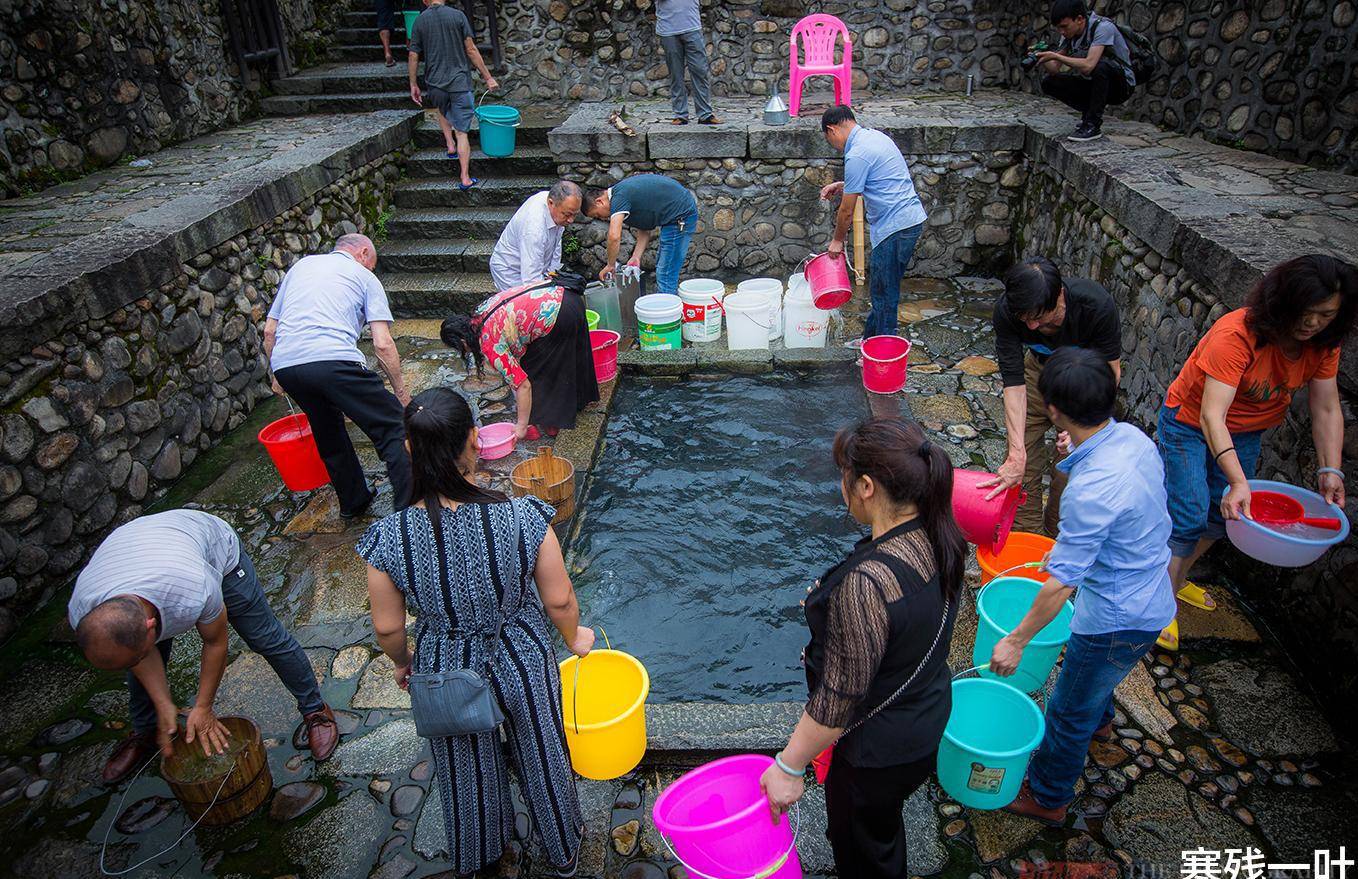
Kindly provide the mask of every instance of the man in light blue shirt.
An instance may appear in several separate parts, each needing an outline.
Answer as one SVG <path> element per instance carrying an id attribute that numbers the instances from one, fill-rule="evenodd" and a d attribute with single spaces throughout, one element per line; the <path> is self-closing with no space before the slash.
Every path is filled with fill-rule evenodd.
<path id="1" fill-rule="evenodd" d="M 365 235 L 341 235 L 331 253 L 308 256 L 297 262 L 283 278 L 269 312 L 264 331 L 264 350 L 270 359 L 275 393 L 288 393 L 306 413 L 319 452 L 338 496 L 340 516 L 350 519 L 363 513 L 374 499 L 345 426 L 346 415 L 370 438 L 386 465 L 397 511 L 409 504 L 411 473 L 403 426 L 403 407 L 410 402 L 401 373 L 399 355 L 390 331 L 392 317 L 385 291 L 373 271 L 377 259 L 374 245 Z M 389 393 L 356 344 L 366 322 L 371 327 L 374 351 L 392 386 Z"/>
<path id="2" fill-rule="evenodd" d="M 1074 451 L 1056 466 L 1070 477 L 1061 501 L 1059 534 L 1045 566 L 1049 577 L 1018 627 L 995 645 L 989 668 L 1001 677 L 1013 674 L 1026 646 L 1056 615 L 1076 588 L 1075 610 L 1061 671 L 1047 708 L 1045 736 L 1030 765 L 1026 783 L 1008 810 L 1057 827 L 1063 822 L 1092 739 L 1112 739 L 1113 691 L 1138 663 L 1173 618 L 1177 609 L 1168 573 L 1170 524 L 1162 465 L 1155 444 L 1139 429 L 1112 419 L 1116 384 L 1111 366 L 1099 352 L 1064 346 L 1049 357 L 1038 384 L 1052 422 L 1067 435 Z"/>
<path id="3" fill-rule="evenodd" d="M 837 105 L 826 110 L 821 119 L 822 132 L 831 146 L 845 153 L 845 181 L 827 185 L 820 193 L 823 201 L 841 196 L 835 227 L 828 249 L 831 254 L 842 254 L 859 196 L 864 199 L 872 249 L 869 264 L 871 308 L 864 329 L 864 337 L 896 334 L 901 283 L 912 257 L 927 215 L 918 196 L 906 161 L 890 137 L 883 132 L 859 126 L 849 106 Z"/>
<path id="4" fill-rule="evenodd" d="M 685 69 L 692 82 L 694 104 L 700 123 L 716 125 L 722 121 L 714 115 L 710 100 L 710 70 L 700 16 L 699 0 L 656 0 L 656 33 L 660 38 L 669 71 L 673 124 L 682 125 L 688 123 L 688 93 L 685 81 Z"/>

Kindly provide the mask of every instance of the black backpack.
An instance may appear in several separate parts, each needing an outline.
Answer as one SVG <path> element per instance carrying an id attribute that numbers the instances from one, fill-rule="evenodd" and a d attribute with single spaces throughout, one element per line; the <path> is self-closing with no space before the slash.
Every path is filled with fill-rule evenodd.
<path id="1" fill-rule="evenodd" d="M 1149 38 L 1135 31 L 1131 27 L 1108 19 L 1119 30 L 1128 47 L 1130 57 L 1129 62 L 1138 87 L 1147 85 L 1155 73 L 1158 65 L 1158 59 L 1154 46 Z"/>

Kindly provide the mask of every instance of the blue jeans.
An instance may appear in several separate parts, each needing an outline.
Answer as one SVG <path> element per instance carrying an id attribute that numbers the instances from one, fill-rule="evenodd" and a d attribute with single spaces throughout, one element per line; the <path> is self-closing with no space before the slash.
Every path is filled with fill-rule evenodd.
<path id="1" fill-rule="evenodd" d="M 1200 538 L 1219 539 L 1226 533 L 1219 502 L 1229 486 L 1226 477 L 1216 464 L 1202 431 L 1178 420 L 1179 407 L 1161 406 L 1158 422 L 1157 441 L 1164 464 L 1169 513 L 1172 521 L 1170 548 L 1174 558 L 1189 557 Z M 1262 431 L 1231 433 L 1232 442 L 1246 478 L 1254 478 L 1261 449 Z"/>
<path id="2" fill-rule="evenodd" d="M 897 231 L 872 247 L 869 262 L 871 307 L 865 325 L 864 338 L 876 335 L 896 335 L 898 328 L 898 312 L 901 282 L 909 265 L 924 225 L 924 223 Z"/>
<path id="3" fill-rule="evenodd" d="M 1047 808 L 1059 808 L 1074 799 L 1074 788 L 1083 771 L 1087 752 L 1095 730 L 1114 719 L 1113 694 L 1115 689 L 1157 640 L 1160 631 L 1124 630 L 1092 635 L 1072 634 L 1065 650 L 1062 666 L 1046 710 L 1046 733 L 1031 762 L 1028 774 L 1029 786 L 1037 802 Z"/>
<path id="4" fill-rule="evenodd" d="M 223 576 L 222 589 L 227 620 L 251 650 L 265 658 L 297 701 L 299 711 L 304 715 L 322 709 L 324 705 L 312 666 L 301 646 L 275 616 L 261 587 L 251 560 L 242 546 L 237 567 Z M 129 671 L 127 678 L 130 695 L 130 712 L 133 729 L 140 733 L 155 732 L 157 717 L 154 704 L 138 680 Z M 173 639 L 165 639 L 156 644 L 162 658 L 168 664 Z"/>
<path id="5" fill-rule="evenodd" d="M 657 292 L 678 295 L 679 276 L 686 258 L 687 252 L 698 222 L 698 215 L 696 211 L 677 222 L 660 227 L 660 243 L 655 272 Z"/>

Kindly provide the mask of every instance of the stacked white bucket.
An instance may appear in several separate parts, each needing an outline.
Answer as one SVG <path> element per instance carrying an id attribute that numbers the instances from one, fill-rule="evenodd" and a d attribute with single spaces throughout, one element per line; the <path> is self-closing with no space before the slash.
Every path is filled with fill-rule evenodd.
<path id="1" fill-rule="evenodd" d="M 726 286 L 720 281 L 706 278 L 695 278 L 682 281 L 679 286 L 679 297 L 683 306 L 683 340 L 690 343 L 714 342 L 719 339 L 722 329 L 723 300 Z"/>
<path id="2" fill-rule="evenodd" d="M 733 350 L 768 349 L 771 342 L 782 336 L 782 309 L 783 287 L 782 282 L 775 278 L 757 278 L 744 281 L 737 285 L 737 291 L 725 300 L 728 328 L 728 349 Z"/>
<path id="3" fill-rule="evenodd" d="M 789 277 L 784 310 L 784 339 L 786 348 L 823 348 L 826 344 L 829 319 L 835 312 L 819 309 L 814 306 L 811 291 L 803 273 L 799 272 Z"/>

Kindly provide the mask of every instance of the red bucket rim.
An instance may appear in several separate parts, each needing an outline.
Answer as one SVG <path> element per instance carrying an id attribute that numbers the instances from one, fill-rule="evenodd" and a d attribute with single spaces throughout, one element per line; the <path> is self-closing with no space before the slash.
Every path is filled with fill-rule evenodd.
<path id="1" fill-rule="evenodd" d="M 267 445 L 296 440 L 312 434 L 308 419 L 305 413 L 290 413 L 272 421 L 261 428 L 257 435 L 258 441 Z M 287 440 L 279 439 L 274 435 L 290 429 L 295 429 L 299 431 L 298 435 Z"/>
<path id="2" fill-rule="evenodd" d="M 875 363 L 886 364 L 893 363 L 907 357 L 912 347 L 910 340 L 898 335 L 890 334 L 882 334 L 864 339 L 860 350 L 865 361 L 869 360 Z M 877 339 L 896 339 L 904 342 L 905 348 L 901 353 L 893 357 L 885 358 L 874 356 L 867 351 L 868 344 Z"/>
<path id="3" fill-rule="evenodd" d="M 598 351 L 613 345 L 617 345 L 621 338 L 621 334 L 616 331 L 608 330 L 589 330 L 592 351 Z M 602 339 L 595 345 L 596 334 L 600 336 L 612 337 Z"/>

